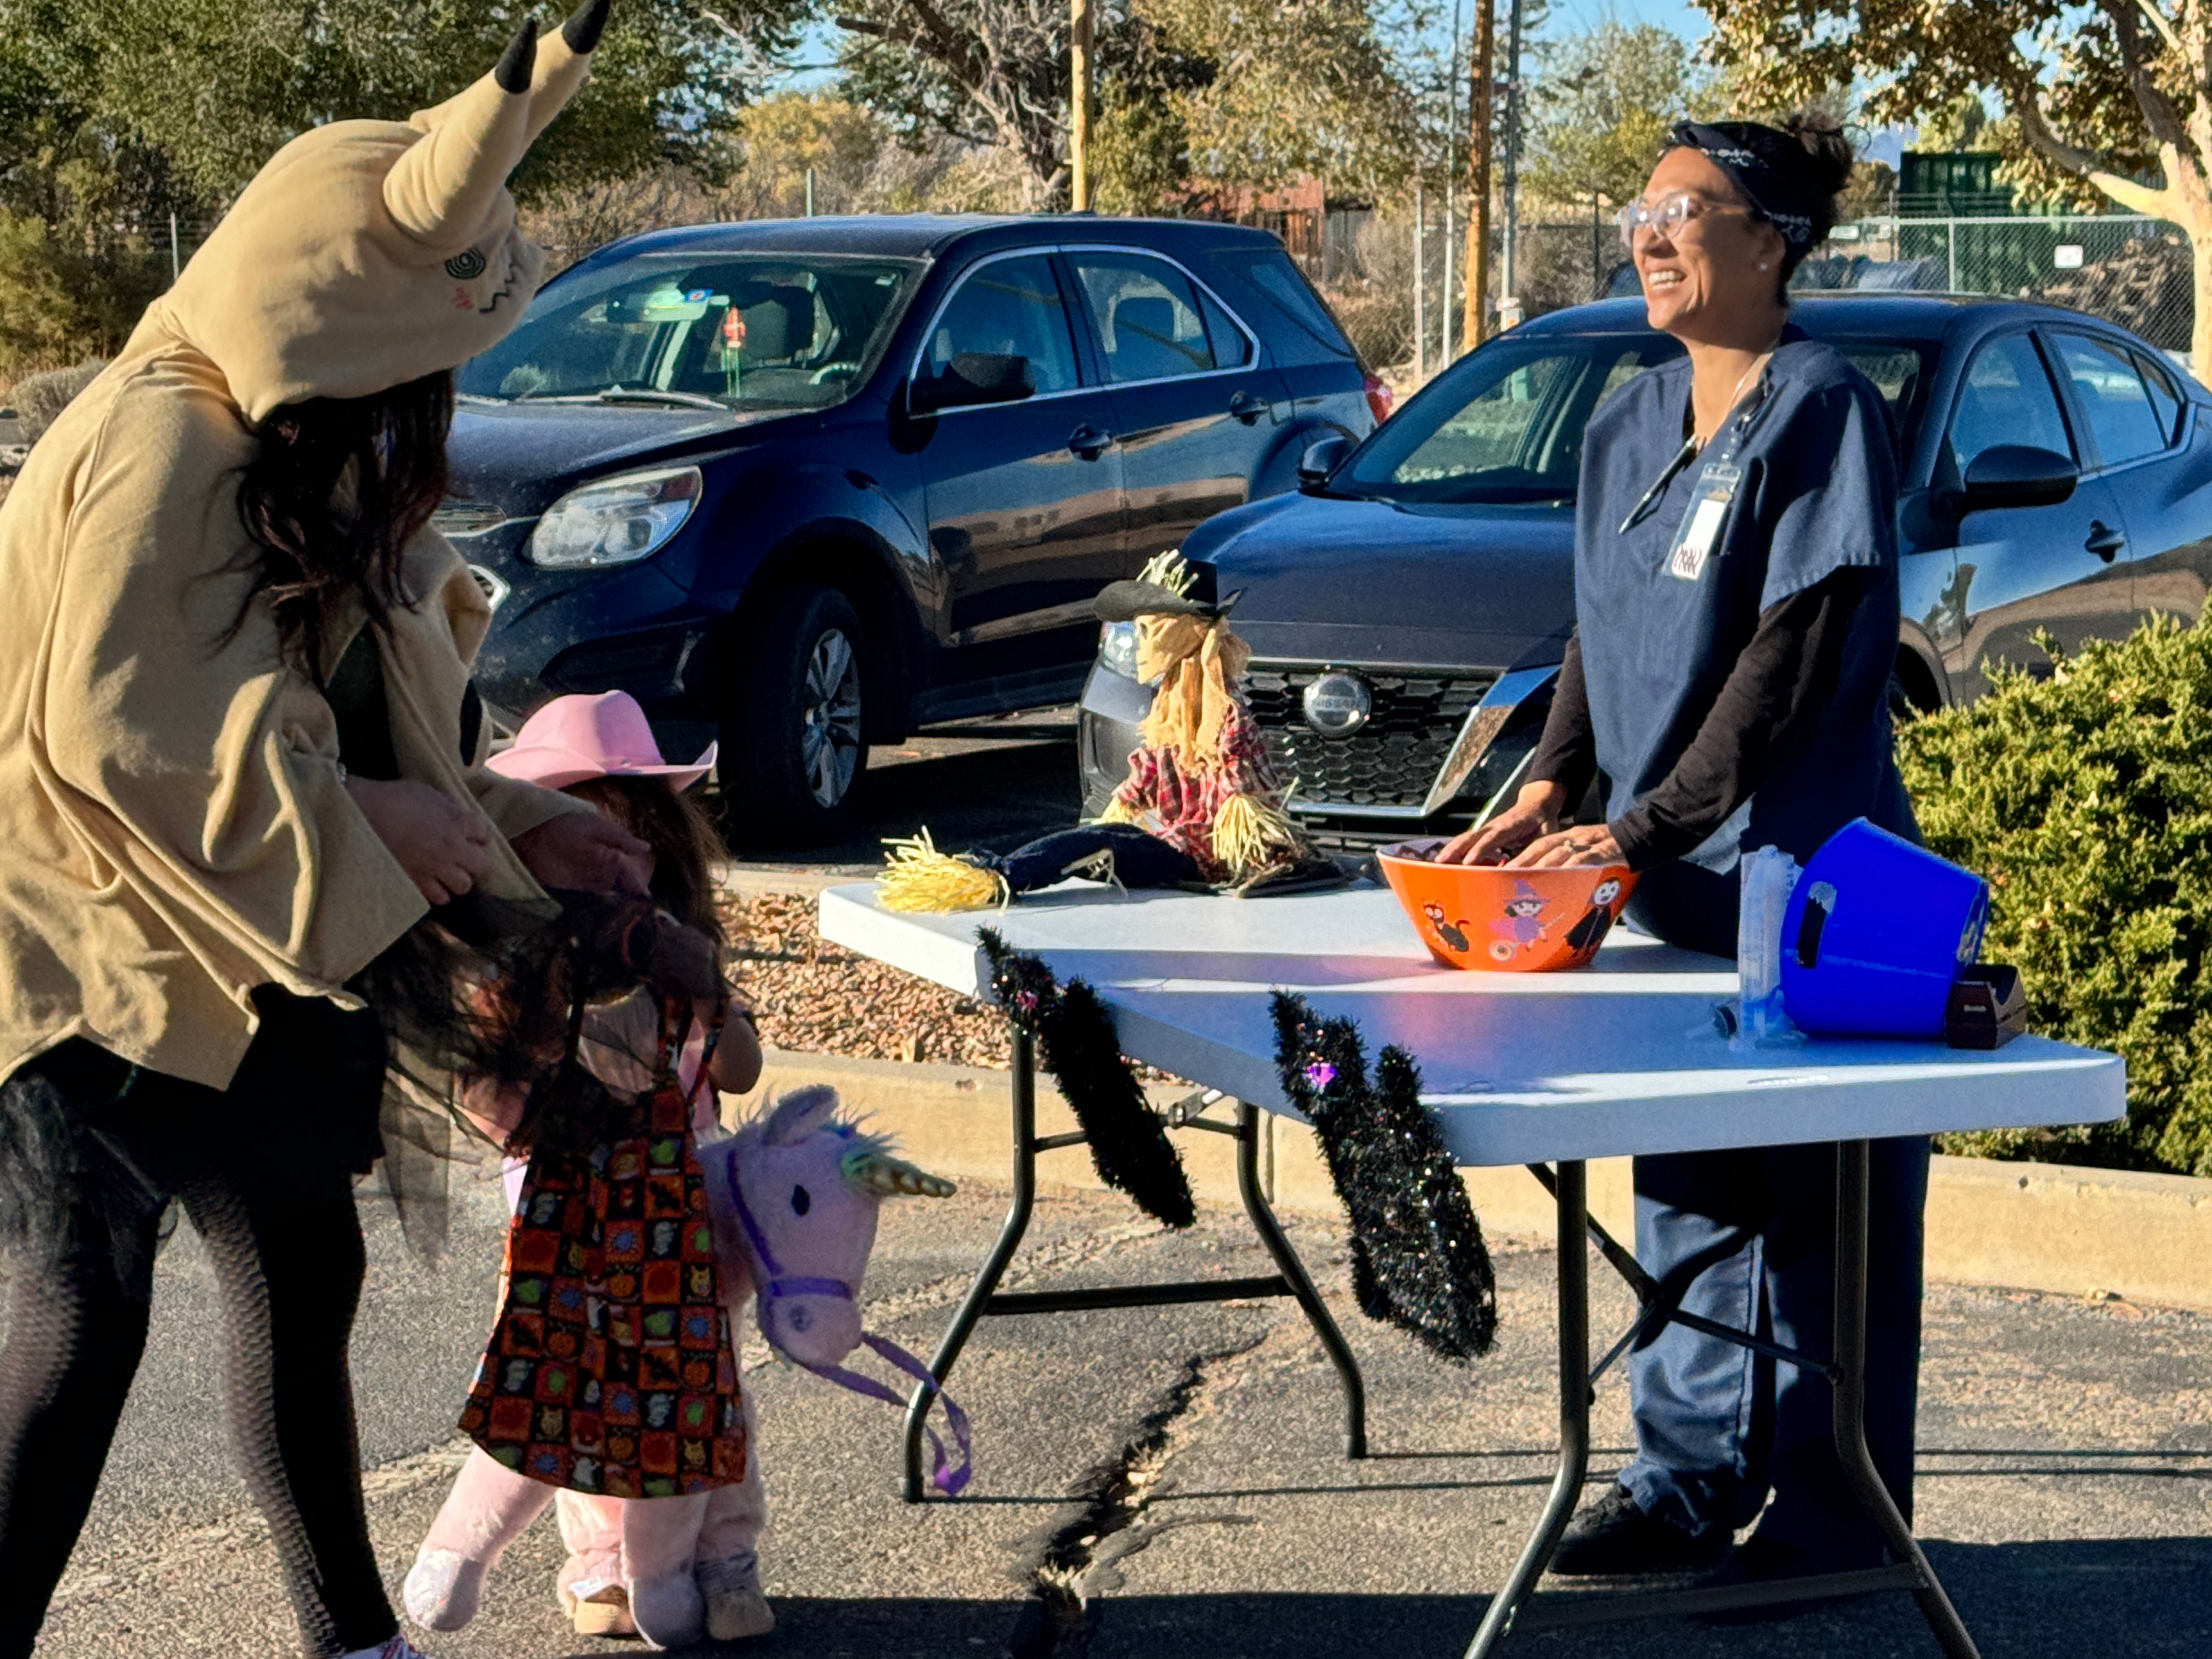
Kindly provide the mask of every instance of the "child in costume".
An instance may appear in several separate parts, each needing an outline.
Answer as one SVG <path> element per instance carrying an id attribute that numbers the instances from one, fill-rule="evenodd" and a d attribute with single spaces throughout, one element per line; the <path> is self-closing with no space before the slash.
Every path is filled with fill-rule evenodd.
<path id="1" fill-rule="evenodd" d="M 403 1595 L 410 1618 L 431 1630 L 459 1630 L 474 1615 L 483 1577 L 550 1503 L 556 1504 L 567 1554 L 556 1589 L 580 1635 L 643 1635 L 657 1647 L 764 1635 L 775 1622 L 759 1589 L 757 1549 L 766 1512 L 749 1401 L 707 1459 L 728 1458 L 721 1483 L 691 1491 L 677 1473 L 622 1474 L 619 1389 L 608 1388 L 603 1430 L 568 1432 L 586 1401 L 575 1401 L 550 1452 L 531 1419 L 534 1401 L 515 1401 L 523 1432 L 502 1437 L 498 1394 L 480 1382 L 465 1422 L 478 1441 L 418 1553 Z M 565 791 L 608 813 L 653 848 L 653 897 L 676 920 L 720 942 L 708 867 L 720 845 L 688 790 L 713 766 L 714 749 L 687 767 L 664 763 L 641 709 L 626 692 L 557 697 L 526 722 L 514 745 L 489 763 L 500 774 Z M 580 1061 L 615 1096 L 635 1098 L 674 1086 L 686 1161 L 702 1142 L 720 1137 L 715 1090 L 744 1092 L 757 1080 L 762 1056 L 748 1017 L 734 1006 L 714 1034 L 699 1020 L 678 1045 L 656 1000 L 643 988 L 583 1017 Z M 538 1304 L 514 1294 L 518 1277 L 550 1265 L 533 1257 L 545 1221 L 562 1209 L 556 1182 L 533 1159 L 510 1156 L 505 1167 L 508 1197 L 519 1217 L 509 1242 L 503 1302 L 511 1311 L 484 1362 L 489 1371 L 509 1362 L 514 1310 Z M 748 1290 L 736 1252 L 722 1254 L 716 1288 L 727 1322 L 703 1316 L 698 1364 L 726 1366 L 730 1393 L 738 1386 L 730 1334 Z M 501 1146 L 518 1137 L 526 1091 L 480 1081 L 462 1089 L 463 1109 Z M 698 1252 L 661 1251 L 674 1267 Z"/>
<path id="2" fill-rule="evenodd" d="M 490 611 L 456 551 L 429 521 L 442 491 L 452 370 L 507 335 L 544 273 L 504 182 L 584 81 L 607 10 L 596 0 L 544 40 L 524 24 L 492 72 L 411 121 L 337 120 L 292 139 L 263 167 L 110 364 L 42 437 L 0 511 L 0 580 L 15 620 L 0 641 L 0 1242 L 13 1249 L 9 1339 L 0 1359 L 0 1659 L 27 1659 L 90 1504 L 147 1336 L 155 1252 L 173 1200 L 205 1239 L 226 1321 L 223 1394 L 246 1482 L 264 1514 L 307 1651 L 316 1659 L 408 1659 L 366 1530 L 346 1360 L 364 1256 L 351 1182 L 382 1157 L 387 1020 L 362 975 L 464 893 L 479 915 L 560 915 L 544 888 L 604 890 L 630 839 L 577 801 L 488 771 L 466 680 Z"/>

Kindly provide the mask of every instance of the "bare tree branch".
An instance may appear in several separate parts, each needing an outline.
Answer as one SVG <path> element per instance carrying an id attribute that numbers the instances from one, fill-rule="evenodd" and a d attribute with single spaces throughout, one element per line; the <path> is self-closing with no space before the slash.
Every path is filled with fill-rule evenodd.
<path id="1" fill-rule="evenodd" d="M 2169 191 L 2143 185 L 2119 171 L 2106 159 L 2064 142 L 2051 130 L 2039 104 L 2032 72 L 2022 63 L 2019 88 L 2011 100 L 2029 143 L 2056 164 L 2076 173 L 2120 205 L 2149 216 L 2164 216 L 2169 210 Z"/>
<path id="2" fill-rule="evenodd" d="M 2142 0 L 2098 0 L 2099 8 L 2112 23 L 2115 39 L 2132 93 L 2155 143 L 2179 148 L 2190 143 L 2184 118 L 2157 85 L 2143 53 L 2137 23 Z"/>

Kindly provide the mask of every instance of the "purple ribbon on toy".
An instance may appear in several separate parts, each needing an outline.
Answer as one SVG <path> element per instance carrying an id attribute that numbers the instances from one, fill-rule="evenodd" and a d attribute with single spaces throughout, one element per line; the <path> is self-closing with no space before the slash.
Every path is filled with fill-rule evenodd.
<path id="1" fill-rule="evenodd" d="M 902 1407 L 907 1402 L 885 1384 L 839 1365 L 818 1365 L 796 1359 L 777 1341 L 774 1304 L 788 1297 L 823 1296 L 858 1304 L 854 1286 L 828 1278 L 783 1277 L 768 1239 L 753 1218 L 734 1174 L 729 1183 L 729 1195 L 745 1237 L 765 1272 L 763 1334 L 779 1349 L 811 1373 L 856 1394 Z M 861 1342 L 890 1364 L 927 1385 L 941 1402 L 961 1458 L 957 1468 L 951 1468 L 943 1441 L 933 1428 L 924 1427 L 933 1453 L 933 1483 L 945 1498 L 957 1497 L 972 1477 L 972 1442 L 969 1419 L 923 1362 L 889 1339 L 863 1332 Z"/>
<path id="2" fill-rule="evenodd" d="M 885 1361 L 929 1387 L 944 1406 L 949 1426 L 960 1455 L 959 1467 L 951 1469 L 945 1446 L 934 1428 L 924 1427 L 933 1454 L 933 1483 L 945 1498 L 957 1497 L 968 1485 L 972 1474 L 972 1448 L 968 1416 L 944 1390 L 925 1364 L 898 1345 L 881 1336 L 864 1333 L 861 1342 Z M 838 1365 L 819 1366 L 799 1362 L 815 1375 L 855 1393 L 903 1408 L 907 1402 L 885 1384 Z"/>

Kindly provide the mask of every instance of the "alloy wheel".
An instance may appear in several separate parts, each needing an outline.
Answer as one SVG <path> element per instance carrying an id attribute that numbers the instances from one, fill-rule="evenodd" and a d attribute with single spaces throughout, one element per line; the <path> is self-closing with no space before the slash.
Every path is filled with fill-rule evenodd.
<path id="1" fill-rule="evenodd" d="M 846 634 L 834 627 L 819 635 L 809 656 L 803 684 L 801 746 L 803 774 L 814 800 L 825 809 L 838 806 L 852 787 L 860 763 L 861 737 L 861 686 L 856 655 Z"/>

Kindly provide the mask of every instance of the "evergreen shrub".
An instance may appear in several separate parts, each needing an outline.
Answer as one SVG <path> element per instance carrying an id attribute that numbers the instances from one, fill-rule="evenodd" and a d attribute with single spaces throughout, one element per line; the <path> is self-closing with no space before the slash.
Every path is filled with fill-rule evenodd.
<path id="1" fill-rule="evenodd" d="M 2087 1127 L 1980 1133 L 1946 1138 L 1944 1151 L 2212 1176 L 2212 986 L 2203 972 L 2212 933 L 2212 629 L 2154 620 L 2124 641 L 2093 643 L 2066 657 L 2047 636 L 2038 642 L 2052 659 L 2047 677 L 2002 669 L 1990 693 L 1975 702 L 1910 721 L 1899 731 L 1899 759 L 1929 848 L 1992 882 L 1992 920 L 1984 956 L 2022 970 L 2033 1030 L 2065 1041 L 2119 1052 L 2127 1063 L 2130 1115 L 2124 1123 Z"/>

